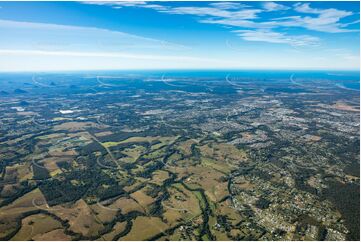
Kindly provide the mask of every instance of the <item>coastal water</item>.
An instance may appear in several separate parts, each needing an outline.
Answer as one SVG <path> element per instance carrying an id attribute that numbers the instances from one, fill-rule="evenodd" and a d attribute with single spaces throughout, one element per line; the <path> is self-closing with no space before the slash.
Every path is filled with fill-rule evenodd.
<path id="1" fill-rule="evenodd" d="M 224 79 L 228 76 L 234 80 L 240 80 L 242 79 L 256 81 L 265 81 L 288 80 L 293 76 L 293 79 L 309 81 L 309 80 L 316 81 L 333 81 L 336 86 L 352 89 L 360 90 L 360 75 L 359 71 L 331 71 L 327 70 L 323 71 L 297 70 L 153 70 L 151 71 L 109 71 L 102 73 L 105 74 L 131 75 L 149 77 L 160 77 L 164 76 L 167 78 L 211 78 Z"/>
<path id="2" fill-rule="evenodd" d="M 349 89 L 360 90 L 360 84 L 359 82 L 357 83 L 342 83 L 341 85 L 344 87 Z"/>

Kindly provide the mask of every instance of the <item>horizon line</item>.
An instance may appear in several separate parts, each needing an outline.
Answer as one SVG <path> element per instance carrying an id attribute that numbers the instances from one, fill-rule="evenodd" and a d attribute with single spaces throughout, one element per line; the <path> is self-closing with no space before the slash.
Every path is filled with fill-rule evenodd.
<path id="1" fill-rule="evenodd" d="M 77 69 L 71 70 L 73 69 L 67 70 L 8 70 L 6 71 L 0 70 L 0 74 L 11 73 L 34 73 L 39 72 L 43 73 L 70 72 L 88 72 L 88 71 L 92 72 L 117 71 L 121 72 L 130 71 L 211 71 L 209 72 L 216 71 L 341 71 L 360 72 L 361 75 L 361 69 L 340 69 L 318 68 L 309 68 L 311 69 L 305 68 L 254 68 L 251 67 L 247 68 L 178 68 L 172 68 L 138 69 L 139 68 L 133 69 Z"/>

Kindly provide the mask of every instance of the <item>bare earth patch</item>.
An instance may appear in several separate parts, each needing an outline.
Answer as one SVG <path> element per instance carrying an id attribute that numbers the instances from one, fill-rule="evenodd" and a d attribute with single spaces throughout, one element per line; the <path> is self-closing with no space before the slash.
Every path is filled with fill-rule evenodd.
<path id="1" fill-rule="evenodd" d="M 347 111 L 357 112 L 361 111 L 359 109 L 352 106 L 343 102 L 337 102 L 333 105 L 332 106 L 332 107 L 338 110 Z"/>

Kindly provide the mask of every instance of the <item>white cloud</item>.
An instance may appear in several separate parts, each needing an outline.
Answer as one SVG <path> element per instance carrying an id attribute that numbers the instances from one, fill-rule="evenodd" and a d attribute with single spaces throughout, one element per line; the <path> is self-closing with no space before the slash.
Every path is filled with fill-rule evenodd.
<path id="1" fill-rule="evenodd" d="M 13 29 L 20 29 L 43 30 L 53 30 L 60 31 L 58 30 L 74 31 L 74 33 L 85 32 L 96 32 L 100 35 L 109 33 L 116 34 L 123 37 L 141 40 L 145 41 L 160 42 L 160 40 L 153 39 L 135 35 L 129 34 L 124 32 L 116 31 L 105 29 L 92 27 L 88 27 L 69 25 L 64 25 L 44 23 L 32 22 L 16 21 L 0 19 L 0 28 Z"/>
<path id="2" fill-rule="evenodd" d="M 358 29 L 349 29 L 345 27 L 360 22 L 356 21 L 349 23 L 339 23 L 342 18 L 352 15 L 352 12 L 332 8 L 326 9 L 311 8 L 310 3 L 297 3 L 293 5 L 294 11 L 304 14 L 303 16 L 288 16 L 280 18 L 266 19 L 259 21 L 261 13 L 272 11 L 285 11 L 291 8 L 283 4 L 272 2 L 266 2 L 262 3 L 263 10 L 242 3 L 234 2 L 214 2 L 205 7 L 199 6 L 173 7 L 169 6 L 144 2 L 110 2 L 102 3 L 96 2 L 95 4 L 105 4 L 114 7 L 134 7 L 149 8 L 163 13 L 185 15 L 192 15 L 201 17 L 197 20 L 201 23 L 213 24 L 241 28 L 236 31 L 243 40 L 250 41 L 258 41 L 287 44 L 294 46 L 302 46 L 319 44 L 321 39 L 308 35 L 292 36 L 273 30 L 275 29 L 295 27 L 322 32 L 332 33 L 353 32 L 358 31 Z"/>
<path id="3" fill-rule="evenodd" d="M 69 70 L 119 70 L 142 69 L 161 69 L 216 68 L 235 68 L 240 65 L 237 61 L 232 60 L 200 56 L 165 55 L 149 54 L 144 54 L 121 52 L 65 51 L 48 51 L 32 49 L 0 49 L 0 71 L 46 71 Z"/>
<path id="4" fill-rule="evenodd" d="M 321 15 L 317 17 L 313 17 L 305 16 L 304 17 L 298 16 L 291 16 L 273 19 L 273 23 L 277 26 L 288 27 L 298 27 L 321 32 L 332 33 L 358 32 L 358 29 L 351 29 L 343 28 L 353 24 L 360 22 L 358 21 L 346 24 L 338 23 L 339 19 L 327 17 L 323 15 Z"/>
<path id="5" fill-rule="evenodd" d="M 312 8 L 310 7 L 310 3 L 295 3 L 294 6 L 295 11 L 302 13 L 305 13 L 318 14 L 332 17 L 336 17 L 340 18 L 352 15 L 352 12 L 341 10 L 336 9 L 332 8 L 328 9 L 320 9 Z"/>
<path id="6" fill-rule="evenodd" d="M 337 55 L 345 59 L 346 60 L 352 61 L 356 61 L 358 62 L 360 61 L 360 57 L 359 55 L 355 55 L 346 53 L 344 54 Z"/>
<path id="7" fill-rule="evenodd" d="M 342 48 L 336 48 L 332 49 L 327 49 L 323 50 L 325 51 L 332 54 L 334 56 L 339 57 L 345 60 L 349 61 L 360 62 L 360 55 L 358 51 L 356 51 L 352 53 L 350 50 Z"/>
<path id="8" fill-rule="evenodd" d="M 217 19 L 212 18 L 214 19 L 208 19 L 200 20 L 199 22 L 203 23 L 214 24 L 218 24 L 228 26 L 238 27 L 245 28 L 263 28 L 261 29 L 270 28 L 274 28 L 275 26 L 275 24 L 274 23 L 270 23 L 256 22 L 250 20 L 244 19 L 233 19 L 229 18 Z"/>
<path id="9" fill-rule="evenodd" d="M 263 8 L 268 11 L 279 11 L 291 9 L 289 7 L 278 3 L 272 2 L 264 2 L 263 4 Z"/>
<path id="10" fill-rule="evenodd" d="M 161 12 L 172 14 L 193 15 L 200 16 L 204 16 L 217 17 L 231 19 L 253 19 L 257 18 L 257 14 L 263 11 L 259 9 L 244 9 L 235 11 L 231 11 L 224 9 L 215 8 L 209 7 L 176 7 L 171 9 L 167 10 Z"/>
<path id="11" fill-rule="evenodd" d="M 83 1 L 81 2 L 87 4 L 100 5 L 117 6 L 131 7 L 135 6 L 144 5 L 148 4 L 144 1 Z"/>
<path id="12" fill-rule="evenodd" d="M 288 35 L 281 33 L 268 30 L 264 30 L 260 29 L 262 30 L 238 30 L 234 31 L 239 36 L 243 39 L 249 41 L 267 42 L 270 43 L 288 44 L 294 46 L 318 45 L 319 41 L 320 41 L 319 38 L 307 35 Z"/>
<path id="13" fill-rule="evenodd" d="M 72 46 L 76 46 L 77 49 L 90 47 L 100 49 L 113 49 L 117 50 L 127 48 L 140 49 L 144 50 L 148 49 L 157 50 L 184 50 L 189 48 L 185 46 L 165 41 L 131 34 L 123 32 L 100 28 L 79 26 L 31 22 L 15 21 L 0 19 L 0 32 L 4 32 L 11 31 L 12 35 L 5 36 L 11 40 L 0 42 L 3 48 L 12 45 L 15 41 L 20 42 L 29 46 L 39 46 L 43 47 L 47 46 L 59 48 L 63 50 L 69 50 Z M 34 36 L 30 39 L 26 38 L 29 32 Z M 62 42 L 58 41 L 61 36 Z"/>
<path id="14" fill-rule="evenodd" d="M 166 61 L 194 61 L 213 62 L 218 61 L 211 59 L 205 58 L 201 58 L 189 56 L 171 55 L 156 55 L 152 54 L 148 55 L 144 54 L 138 54 L 122 52 L 90 52 L 68 51 L 54 51 L 34 50 L 4 49 L 0 49 L 0 55 L 9 55 L 32 56 L 56 56 L 79 57 L 102 57 L 113 58 L 136 59 L 143 60 Z"/>
<path id="15" fill-rule="evenodd" d="M 82 3 L 88 4 L 103 5 L 107 5 L 113 8 L 132 7 L 147 8 L 156 10 L 163 13 L 185 15 L 207 16 L 216 17 L 249 19 L 254 19 L 258 13 L 260 13 L 264 10 L 258 9 L 243 9 L 249 6 L 242 3 L 232 2 L 218 2 L 210 3 L 208 7 L 196 7 L 192 6 L 184 7 L 171 7 L 164 5 L 149 3 L 142 1 L 136 1 L 126 2 L 122 1 L 98 2 L 90 2 L 86 1 Z"/>
<path id="16" fill-rule="evenodd" d="M 210 6 L 220 9 L 238 9 L 247 7 L 251 7 L 250 6 L 242 3 L 236 2 L 216 2 L 209 4 Z"/>
<path id="17" fill-rule="evenodd" d="M 201 17 L 198 21 L 202 23 L 215 24 L 220 24 L 226 26 L 245 28 L 262 28 L 299 27 L 315 31 L 331 33 L 354 32 L 359 30 L 345 28 L 360 21 L 354 21 L 350 23 L 339 23 L 342 18 L 352 15 L 353 13 L 349 11 L 334 9 L 336 8 L 322 9 L 312 8 L 309 3 L 297 3 L 293 5 L 294 11 L 304 14 L 311 14 L 312 16 L 289 16 L 273 19 L 266 19 L 262 21 L 251 21 L 254 19 L 260 19 L 259 14 L 265 11 L 275 11 L 288 10 L 291 8 L 283 4 L 272 2 L 265 2 L 262 4 L 263 10 L 236 2 L 217 2 L 211 3 L 206 7 L 193 6 L 181 7 L 172 7 L 164 5 L 142 2 L 112 2 L 100 3 L 96 2 L 95 4 L 105 4 L 113 6 L 126 6 L 146 8 L 150 8 L 163 13 L 189 15 L 193 15 Z"/>
<path id="18" fill-rule="evenodd" d="M 168 9 L 167 7 L 162 5 L 149 3 L 142 1 L 98 1 L 83 1 L 83 3 L 87 4 L 100 5 L 104 5 L 109 6 L 115 9 L 117 9 L 125 7 L 137 7 L 148 8 L 153 9 L 159 11 L 167 10 Z"/>
<path id="19" fill-rule="evenodd" d="M 351 24 L 342 24 L 339 22 L 342 18 L 353 15 L 353 13 L 349 11 L 340 10 L 333 8 L 325 9 L 321 9 L 311 8 L 309 3 L 298 3 L 294 5 L 294 10 L 301 13 L 318 15 L 316 17 L 312 17 L 308 16 L 302 17 L 298 16 L 290 18 L 291 21 L 285 23 L 291 26 L 294 25 L 317 31 L 334 33 L 347 32 L 351 32 L 355 30 L 353 30 L 342 28 Z"/>
<path id="20" fill-rule="evenodd" d="M 185 14 L 201 16 L 205 16 L 224 17 L 230 17 L 230 12 L 226 10 L 222 9 L 213 8 L 207 7 L 177 7 L 164 11 L 160 11 L 163 12 L 164 12 L 172 14 L 180 14 L 185 15 Z"/>
<path id="21" fill-rule="evenodd" d="M 321 15 L 317 17 L 301 16 L 288 16 L 279 18 L 275 18 L 270 20 L 264 21 L 251 21 L 251 18 L 233 18 L 203 19 L 199 21 L 203 23 L 215 24 L 219 24 L 229 26 L 244 28 L 262 28 L 260 29 L 269 28 L 292 27 L 304 28 L 305 29 L 322 32 L 331 33 L 358 32 L 360 30 L 356 29 L 344 28 L 353 24 L 359 23 L 359 20 L 348 23 L 340 23 L 338 18 L 333 17 L 329 17 L 330 15 Z M 248 21 L 245 20 L 248 19 Z"/>

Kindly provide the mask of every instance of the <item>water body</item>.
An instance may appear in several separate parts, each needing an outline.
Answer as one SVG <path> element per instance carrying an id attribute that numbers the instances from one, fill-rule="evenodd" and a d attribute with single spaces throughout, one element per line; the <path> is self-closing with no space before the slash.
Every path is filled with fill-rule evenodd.
<path id="1" fill-rule="evenodd" d="M 358 83 L 354 82 L 356 83 L 341 83 L 340 85 L 348 89 L 359 90 L 360 90 L 360 85 L 359 81 Z"/>
<path id="2" fill-rule="evenodd" d="M 208 79 L 222 79 L 226 81 L 227 75 L 232 82 L 236 82 L 253 81 L 251 82 L 263 81 L 267 82 L 284 80 L 285 81 L 290 81 L 291 76 L 297 81 L 321 81 L 332 81 L 336 88 L 336 86 L 358 90 L 360 89 L 360 73 L 357 71 L 332 71 L 326 70 L 322 71 L 298 70 L 163 70 L 154 70 L 150 71 L 117 71 L 97 72 L 96 75 L 122 75 L 132 77 L 139 77 L 161 79 L 161 78 L 170 79 L 169 81 L 175 81 L 171 78 L 184 78 L 190 80 L 193 78 Z M 87 73 L 91 74 L 92 72 Z"/>
<path id="3" fill-rule="evenodd" d="M 357 71 L 333 71 L 287 70 L 154 70 L 148 71 L 134 70 L 124 71 L 88 71 L 85 73 L 89 76 L 110 76 L 133 77 L 141 77 L 146 78 L 150 77 L 159 78 L 163 76 L 166 78 L 176 77 L 193 78 L 210 78 L 225 79 L 227 75 L 235 80 L 241 79 L 266 80 L 270 81 L 280 79 L 288 80 L 293 75 L 294 79 L 301 80 L 312 80 L 323 81 L 321 80 L 335 81 L 335 83 L 341 84 L 348 88 L 359 89 L 360 81 L 360 73 Z M 31 77 L 37 74 L 35 73 L 0 73 L 0 82 L 18 80 L 29 81 L 29 76 Z M 39 76 L 46 75 L 50 76 L 65 75 L 73 76 L 78 74 L 83 76 L 85 72 L 77 72 L 62 72 L 50 73 L 52 72 L 38 74 Z"/>
<path id="4" fill-rule="evenodd" d="M 154 75 L 161 73 L 166 76 L 181 77 L 203 77 L 224 78 L 228 75 L 231 77 L 247 78 L 262 79 L 288 79 L 293 73 L 295 78 L 322 80 L 347 81 L 357 81 L 359 84 L 360 76 L 359 71 L 332 71 L 334 72 L 327 71 L 311 71 L 289 70 L 167 70 L 165 71 L 139 71 L 139 73 Z"/>

